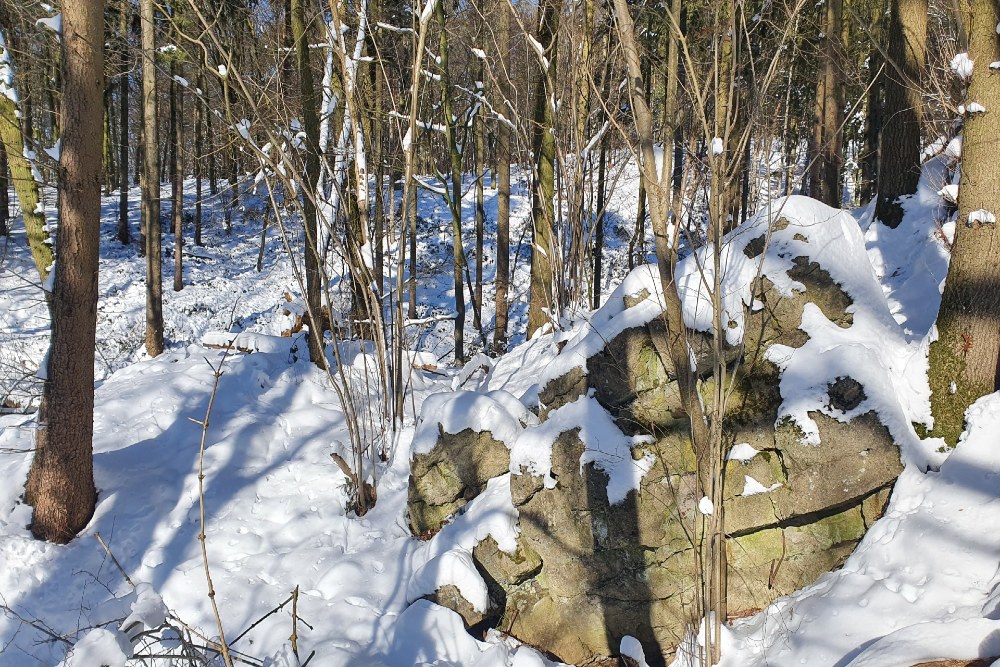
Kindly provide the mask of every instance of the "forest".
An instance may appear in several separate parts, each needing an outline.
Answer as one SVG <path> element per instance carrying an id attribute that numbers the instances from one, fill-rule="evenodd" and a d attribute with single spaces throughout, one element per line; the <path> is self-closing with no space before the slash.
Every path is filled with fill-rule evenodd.
<path id="1" fill-rule="evenodd" d="M 1000 0 L 0 0 L 0 667 L 157 665 L 555 667 L 1000 666 L 1000 235 L 1000 169 Z"/>

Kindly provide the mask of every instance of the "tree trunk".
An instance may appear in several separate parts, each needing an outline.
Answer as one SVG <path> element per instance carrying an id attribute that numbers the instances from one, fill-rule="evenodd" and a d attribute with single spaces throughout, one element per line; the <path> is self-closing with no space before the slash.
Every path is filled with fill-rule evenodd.
<path id="1" fill-rule="evenodd" d="M 485 195 L 484 191 L 486 174 L 485 166 L 486 136 L 486 111 L 484 106 L 480 105 L 474 120 L 475 145 L 476 207 L 475 215 L 476 235 L 476 263 L 474 296 L 474 327 L 478 330 L 482 330 L 481 316 L 483 301 L 483 277 L 485 217 Z M 481 62 L 479 73 L 479 81 L 484 82 L 484 68 Z M 479 94 L 485 96 L 485 90 L 479 89 Z"/>
<path id="2" fill-rule="evenodd" d="M 63 91 L 63 126 L 60 168 L 58 249 L 61 258 L 54 278 L 52 336 L 34 460 L 29 474 L 27 495 L 34 508 L 32 532 L 38 538 L 61 543 L 69 542 L 92 518 L 96 501 L 92 455 L 95 357 L 101 201 L 100 194 L 101 181 L 104 0 L 69 2 L 62 5 Z"/>
<path id="3" fill-rule="evenodd" d="M 6 150 L 2 141 L 0 141 L 0 236 L 8 236 L 10 232 L 9 221 L 9 197 L 8 190 L 9 186 L 8 171 L 8 164 L 6 154 Z"/>
<path id="4" fill-rule="evenodd" d="M 862 148 L 860 158 L 861 179 L 860 190 L 860 202 L 863 206 L 876 196 L 878 183 L 878 162 L 880 137 L 882 129 L 884 74 L 878 74 L 883 61 L 881 51 L 873 49 L 869 56 L 869 91 L 867 96 Z"/>
<path id="5" fill-rule="evenodd" d="M 456 312 L 454 330 L 455 360 L 458 364 L 464 361 L 464 329 L 466 313 L 465 291 L 463 285 L 463 274 L 467 266 L 462 237 L 461 177 L 462 173 L 462 156 L 458 148 L 457 135 L 457 119 L 453 112 L 451 101 L 451 90 L 449 68 L 448 43 L 443 4 L 439 1 L 434 8 L 440 26 L 439 49 L 439 63 L 441 74 L 441 100 L 444 114 L 445 140 L 450 155 L 451 171 L 451 179 L 450 194 L 446 195 L 452 219 L 453 255 L 453 270 Z"/>
<path id="6" fill-rule="evenodd" d="M 172 177 L 172 224 L 174 236 L 174 276 L 173 287 L 174 291 L 181 291 L 184 285 L 183 280 L 183 129 L 183 91 L 176 79 L 178 68 L 177 62 L 171 62 L 170 105 L 170 120 L 172 140 L 172 163 L 171 167 Z"/>
<path id="7" fill-rule="evenodd" d="M 497 196 L 498 206 L 497 221 L 495 299 L 496 304 L 495 327 L 493 347 L 496 353 L 507 352 L 508 298 L 510 248 L 509 225 L 511 185 L 511 159 L 510 128 L 504 121 L 497 121 L 497 159 L 498 191 Z M 498 54 L 501 62 L 508 62 L 510 55 L 510 11 L 504 3 L 499 6 L 500 20 L 498 39 Z M 505 72 L 501 72 L 498 78 L 498 96 L 494 106 L 502 111 L 505 116 L 509 114 L 506 102 L 509 96 L 509 83 Z"/>
<path id="8" fill-rule="evenodd" d="M 305 166 L 301 186 L 303 190 L 303 214 L 305 229 L 305 251 L 306 301 L 310 316 L 309 335 L 309 346 L 310 360 L 321 367 L 325 367 L 326 361 L 323 349 L 323 331 L 321 312 L 321 279 L 318 249 L 316 200 L 314 190 L 319 170 L 319 125 L 312 70 L 309 61 L 309 48 L 302 0 L 291 0 L 291 26 L 296 55 L 296 61 L 300 85 L 302 114 L 305 133 Z"/>
<path id="9" fill-rule="evenodd" d="M 530 288 L 527 333 L 528 338 L 546 324 L 558 319 L 557 306 L 553 291 L 553 255 L 559 249 L 553 240 L 555 167 L 555 112 L 549 97 L 555 94 L 553 87 L 558 40 L 557 36 L 562 0 L 540 0 L 538 9 L 539 17 L 536 39 L 541 46 L 548 66 L 540 69 L 536 79 L 533 103 L 532 152 L 537 162 L 532 193 L 532 217 L 533 243 L 531 257 Z"/>
<path id="10" fill-rule="evenodd" d="M 594 238 L 593 267 L 592 309 L 596 310 L 600 307 L 603 276 L 604 227 L 606 203 L 606 171 L 607 149 L 606 142 L 602 139 L 599 146 L 598 176 L 596 202 L 596 217 Z M 644 219 L 645 215 L 644 205 L 641 210 Z M 645 192 L 641 185 L 640 193 Z"/>
<path id="11" fill-rule="evenodd" d="M 25 140 L 15 104 L 16 93 L 12 93 L 13 97 L 0 94 L 0 138 L 6 150 L 8 165 L 15 192 L 21 209 L 31 253 L 42 284 L 46 282 L 53 259 L 53 252 L 43 213 L 41 213 L 39 187 L 33 166 L 25 156 Z M 13 63 L 6 44 L 4 32 L 0 29 L 0 76 L 5 77 L 0 83 L 10 91 L 14 91 Z"/>
<path id="12" fill-rule="evenodd" d="M 195 200 L 194 241 L 196 246 L 203 246 L 202 236 L 203 214 L 202 206 L 203 190 L 203 173 L 204 151 L 203 123 L 206 114 L 205 89 L 205 79 L 203 70 L 200 66 L 196 84 L 201 93 L 196 99 L 194 158 L 194 173 L 196 192 Z"/>
<path id="13" fill-rule="evenodd" d="M 976 65 L 966 98 L 966 105 L 977 101 L 987 112 L 967 115 L 963 136 L 962 168 L 959 189 L 959 216 L 949 269 L 937 322 L 938 340 L 930 347 L 929 374 L 934 422 L 933 435 L 944 437 L 949 444 L 955 444 L 964 426 L 964 412 L 976 399 L 997 390 L 1000 352 L 998 325 L 1000 318 L 1000 237 L 995 218 L 1000 215 L 1000 179 L 997 175 L 996 148 L 1000 127 L 1000 109 L 1000 76 L 989 69 L 989 63 L 1000 60 L 1000 46 L 995 29 L 1000 20 L 1000 9 L 993 0 L 972 0 L 969 55 Z"/>
<path id="14" fill-rule="evenodd" d="M 159 136 L 157 114 L 155 48 L 153 0 L 140 0 L 143 86 L 143 151 L 144 161 L 141 200 L 142 224 L 145 235 L 146 275 L 146 332 L 145 341 L 147 353 L 152 357 L 157 356 L 164 350 L 162 304 L 162 276 L 160 204 L 159 163 L 157 140 Z"/>
<path id="15" fill-rule="evenodd" d="M 129 0 L 122 0 L 120 7 L 120 30 L 122 38 L 126 46 L 122 48 L 121 62 L 122 70 L 118 80 L 119 104 L 119 197 L 118 224 L 116 238 L 122 245 L 128 245 L 131 241 L 131 232 L 128 219 L 129 161 L 129 68 L 125 66 L 127 62 L 128 18 Z"/>
<path id="16" fill-rule="evenodd" d="M 879 220 L 893 229 L 902 221 L 903 211 L 897 200 L 901 196 L 916 193 L 920 172 L 920 160 L 922 113 L 922 83 L 926 60 L 926 48 L 928 17 L 928 0 L 891 0 L 887 51 L 890 61 L 885 73 L 885 120 L 881 133 L 881 166 L 878 177 L 878 200 L 876 214 Z"/>
<path id="17" fill-rule="evenodd" d="M 842 41 L 843 23 L 843 0 L 827 0 L 824 27 L 825 36 L 820 73 L 821 79 L 817 89 L 816 141 L 818 154 L 815 163 L 816 167 L 810 185 L 810 194 L 831 207 L 839 208 L 841 204 L 841 173 L 843 161 L 844 86 L 843 82 L 844 52 Z"/>

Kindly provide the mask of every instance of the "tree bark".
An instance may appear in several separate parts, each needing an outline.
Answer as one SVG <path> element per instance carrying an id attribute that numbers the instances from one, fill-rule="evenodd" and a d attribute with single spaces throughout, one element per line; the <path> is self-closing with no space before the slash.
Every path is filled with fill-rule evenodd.
<path id="1" fill-rule="evenodd" d="M 62 7 L 63 125 L 60 167 L 58 251 L 60 260 L 56 270 L 53 297 L 52 336 L 35 455 L 29 475 L 27 495 L 34 508 L 32 532 L 38 538 L 61 543 L 69 542 L 92 519 L 96 501 L 92 454 L 95 356 L 98 284 L 103 103 L 104 0 L 64 3 Z"/>
<path id="2" fill-rule="evenodd" d="M 171 64 L 170 103 L 170 120 L 172 140 L 171 188 L 172 200 L 171 214 L 174 237 L 174 274 L 173 287 L 174 291 L 181 291 L 184 285 L 183 280 L 183 162 L 183 91 L 176 79 L 179 68 L 175 61 Z"/>
<path id="3" fill-rule="evenodd" d="M 1000 132 L 1000 75 L 989 68 L 989 63 L 1000 60 L 1000 44 L 995 29 L 1000 20 L 1000 9 L 993 0 L 972 0 L 969 55 L 976 65 L 966 98 L 966 107 L 974 101 L 985 107 L 986 112 L 967 115 L 964 128 L 958 221 L 949 269 L 937 322 L 938 340 L 930 346 L 929 375 L 934 423 L 932 434 L 943 437 L 950 444 L 955 444 L 963 428 L 965 409 L 977 399 L 997 389 L 1000 353 L 1000 237 L 995 219 L 1000 215 L 1000 180 L 995 160 Z"/>
<path id="4" fill-rule="evenodd" d="M 119 102 L 119 197 L 118 224 L 116 238 L 122 245 L 128 245 L 131 241 L 131 232 L 128 219 L 129 161 L 129 69 L 126 65 L 128 61 L 128 36 L 129 24 L 128 20 L 130 4 L 128 0 L 121 0 L 120 9 L 120 23 L 119 28 L 124 45 L 121 51 L 121 60 L 122 72 L 119 76 L 118 82 Z"/>
<path id="5" fill-rule="evenodd" d="M 558 319 L 557 304 L 553 290 L 552 256 L 558 249 L 553 241 L 555 169 L 555 111 L 551 100 L 558 43 L 557 36 L 562 0 L 540 0 L 538 10 L 539 18 L 536 39 L 542 48 L 547 67 L 541 67 L 536 79 L 533 104 L 532 151 L 536 161 L 532 197 L 532 219 L 533 241 L 531 257 L 529 306 L 527 330 L 528 338 L 546 324 Z"/>
<path id="6" fill-rule="evenodd" d="M 455 359 L 456 363 L 464 362 L 464 329 L 466 314 L 465 290 L 463 284 L 463 277 L 467 264 L 462 237 L 462 212 L 461 199 L 462 155 L 459 150 L 457 136 L 457 118 L 453 113 L 451 101 L 451 89 L 449 67 L 448 42 L 443 3 L 437 1 L 435 10 L 440 29 L 439 42 L 439 63 L 441 74 L 441 99 L 444 116 L 445 140 L 450 155 L 451 175 L 450 194 L 446 195 L 452 219 L 453 261 L 453 270 L 456 314 L 454 328 Z"/>
<path id="7" fill-rule="evenodd" d="M 321 367 L 325 367 L 326 361 L 323 349 L 323 330 L 321 312 L 321 279 L 318 249 L 316 200 L 314 190 L 319 169 L 319 123 L 317 113 L 317 104 L 312 71 L 309 60 L 309 48 L 302 0 L 291 0 L 291 26 L 301 93 L 301 106 L 305 136 L 305 166 L 301 186 L 303 190 L 303 214 L 305 229 L 305 252 L 306 300 L 310 315 L 309 336 L 309 346 L 310 360 Z"/>
<path id="8" fill-rule="evenodd" d="M 0 140 L 0 236 L 8 236 L 10 232 L 9 221 L 9 197 L 8 190 L 9 186 L 8 171 L 8 165 L 5 146 Z"/>
<path id="9" fill-rule="evenodd" d="M 881 222 L 893 229 L 902 222 L 903 211 L 896 199 L 916 192 L 920 171 L 921 127 L 922 123 L 922 83 L 925 67 L 928 18 L 928 0 L 891 0 L 887 48 L 889 62 L 884 76 L 885 96 L 884 122 L 881 132 L 880 150 L 881 160 L 878 177 L 878 199 L 876 215 Z"/>
<path id="10" fill-rule="evenodd" d="M 510 252 L 509 220 L 510 216 L 511 174 L 510 127 L 503 120 L 497 122 L 497 164 L 498 188 L 497 199 L 498 203 L 496 248 L 495 311 L 495 328 L 493 346 L 496 353 L 506 352 L 507 346 L 509 268 Z M 502 2 L 498 10 L 500 14 L 500 22 L 498 36 L 498 55 L 501 62 L 508 62 L 510 57 L 510 9 Z M 509 112 L 506 103 L 510 95 L 509 84 L 505 71 L 498 76 L 497 97 L 494 106 L 506 116 Z"/>
<path id="11" fill-rule="evenodd" d="M 158 131 L 153 0 L 140 0 L 143 86 L 143 149 L 144 163 L 141 188 L 141 201 L 142 224 L 145 236 L 146 276 L 146 330 L 145 341 L 147 353 L 152 357 L 158 356 L 164 350 L 162 304 L 162 269 L 161 246 L 162 229 L 160 218 L 159 156 L 157 143 Z"/>
<path id="12" fill-rule="evenodd" d="M 816 129 L 817 158 L 815 170 L 810 184 L 812 196 L 832 207 L 839 208 L 841 204 L 841 176 L 843 158 L 844 85 L 843 81 L 844 61 L 844 50 L 842 41 L 843 21 L 843 0 L 827 0 L 824 27 L 825 38 L 822 54 L 821 80 L 817 90 Z"/>
<path id="13" fill-rule="evenodd" d="M 25 140 L 19 120 L 14 89 L 13 63 L 5 41 L 5 33 L 0 29 L 0 81 L 5 89 L 10 91 L 9 95 L 0 94 L 0 140 L 4 145 L 14 190 L 21 208 L 31 254 L 42 284 L 46 283 L 53 260 L 52 245 L 40 204 L 39 184 L 36 178 L 37 171 L 25 156 Z"/>
<path id="14" fill-rule="evenodd" d="M 194 156 L 194 173 L 196 192 L 195 200 L 194 237 L 195 246 L 203 246 L 202 234 L 203 216 L 202 202 L 203 194 L 203 173 L 204 151 L 203 122 L 206 114 L 205 89 L 205 79 L 203 70 L 200 66 L 197 81 L 197 89 L 203 92 L 196 97 Z"/>

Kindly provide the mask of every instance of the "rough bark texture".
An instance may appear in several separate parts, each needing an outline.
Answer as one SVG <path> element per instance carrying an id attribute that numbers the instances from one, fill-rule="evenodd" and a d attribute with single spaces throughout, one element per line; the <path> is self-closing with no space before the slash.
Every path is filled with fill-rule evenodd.
<path id="1" fill-rule="evenodd" d="M 94 369 L 99 252 L 101 166 L 102 159 L 104 0 L 63 3 L 62 59 L 63 63 L 63 125 L 60 169 L 58 250 L 60 259 L 56 272 L 52 306 L 52 335 L 36 451 L 28 482 L 29 501 L 34 505 L 32 532 L 39 538 L 62 543 L 68 542 L 88 523 L 94 512 L 96 495 L 93 478 L 92 438 L 93 434 Z"/>
<path id="2" fill-rule="evenodd" d="M 162 271 L 159 173 L 160 169 L 157 140 L 158 132 L 156 85 L 155 45 L 152 0 L 140 0 L 140 9 L 142 50 L 143 104 L 143 172 L 141 182 L 141 212 L 144 235 L 146 266 L 146 327 L 145 342 L 147 353 L 152 357 L 158 356 L 164 350 L 162 303 Z"/>
<path id="3" fill-rule="evenodd" d="M 533 103 L 532 152 L 537 162 L 532 193 L 532 215 L 533 243 L 531 259 L 529 307 L 527 333 L 529 338 L 541 327 L 558 317 L 553 291 L 552 256 L 557 249 L 553 240 L 555 168 L 555 114 L 549 97 L 555 93 L 550 88 L 555 75 L 555 64 L 557 56 L 557 36 L 561 6 L 561 0 L 541 0 L 538 8 L 539 18 L 536 38 L 548 62 L 548 68 L 540 71 L 536 80 Z"/>
<path id="4" fill-rule="evenodd" d="M 296 62 L 300 80 L 301 106 L 305 136 L 305 166 L 302 182 L 304 187 L 303 200 L 303 215 L 305 227 L 305 252 L 306 298 L 311 322 L 318 323 L 323 319 L 319 317 L 321 310 L 320 266 L 317 245 L 317 216 L 314 193 L 310 191 L 315 185 L 319 170 L 319 123 L 317 113 L 317 102 L 309 59 L 309 48 L 302 0 L 291 0 L 291 28 L 296 51 Z M 326 365 L 322 342 L 323 338 L 323 326 L 310 324 L 309 345 L 310 360 L 320 366 Z"/>
<path id="5" fill-rule="evenodd" d="M 881 132 L 878 196 L 876 215 L 881 222 L 894 229 L 902 220 L 903 211 L 896 199 L 916 192 L 920 171 L 922 105 L 921 84 L 925 67 L 928 12 L 928 0 L 891 0 L 887 50 L 889 59 L 884 78 L 885 94 L 884 121 Z"/>
<path id="6" fill-rule="evenodd" d="M 988 64 L 1000 59 L 1000 45 L 995 28 L 1000 19 L 1000 9 L 993 0 L 975 0 L 972 4 L 969 57 L 975 62 L 975 69 L 967 95 L 966 106 L 977 101 L 987 112 L 967 115 L 964 133 L 958 221 L 950 265 L 937 322 L 939 338 L 931 347 L 929 377 L 932 392 L 933 434 L 942 436 L 951 444 L 956 443 L 964 424 L 964 411 L 974 400 L 997 389 L 998 359 L 1000 352 L 1000 241 L 996 222 L 986 222 L 991 217 L 1000 216 L 1000 179 L 997 174 L 996 155 L 1000 142 L 1000 74 L 988 68 Z"/>

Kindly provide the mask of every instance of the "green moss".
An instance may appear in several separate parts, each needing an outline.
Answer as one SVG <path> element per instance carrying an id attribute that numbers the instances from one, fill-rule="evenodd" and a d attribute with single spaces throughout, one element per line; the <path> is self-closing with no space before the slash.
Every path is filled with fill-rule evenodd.
<path id="1" fill-rule="evenodd" d="M 926 435 L 943 438 L 949 447 L 954 447 L 965 426 L 965 410 L 978 398 L 993 391 L 993 387 L 976 385 L 966 380 L 966 363 L 965 352 L 958 333 L 954 331 L 954 318 L 948 318 L 944 321 L 939 321 L 939 340 L 930 346 L 928 379 L 932 393 L 931 404 L 935 427 Z"/>

